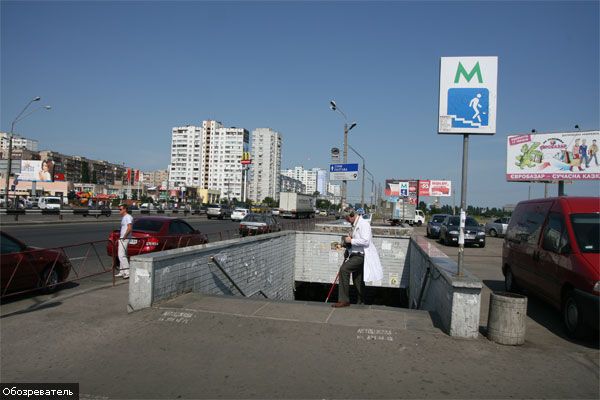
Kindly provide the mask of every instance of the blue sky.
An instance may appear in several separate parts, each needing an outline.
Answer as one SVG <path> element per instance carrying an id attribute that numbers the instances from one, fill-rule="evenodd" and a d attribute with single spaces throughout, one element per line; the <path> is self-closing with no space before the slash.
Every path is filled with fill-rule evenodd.
<path id="1" fill-rule="evenodd" d="M 527 198 L 529 184 L 505 182 L 505 136 L 514 133 L 570 131 L 576 123 L 586 131 L 600 128 L 599 73 L 599 2 L 451 2 L 158 2 L 47 2 L 1 1 L 1 131 L 10 131 L 10 123 L 29 99 L 39 95 L 53 110 L 37 112 L 19 123 L 14 132 L 39 140 L 41 148 L 128 164 L 144 170 L 166 168 L 169 161 L 171 127 L 199 123 L 204 119 L 217 119 L 225 125 L 247 128 L 270 127 L 283 134 L 283 166 L 328 167 L 330 147 L 343 145 L 343 119 L 327 107 L 332 98 L 357 126 L 351 131 L 349 142 L 367 159 L 367 167 L 381 184 L 387 178 L 451 179 L 457 189 L 460 184 L 462 136 L 437 135 L 439 60 L 442 56 L 499 56 L 497 132 L 494 136 L 471 137 L 468 185 L 468 204 L 500 206 Z M 569 195 L 599 195 L 598 181 L 566 185 Z M 350 196 L 360 196 L 360 183 L 349 183 Z M 543 184 L 532 187 L 533 196 L 543 196 Z M 351 152 L 349 161 L 360 162 Z"/>

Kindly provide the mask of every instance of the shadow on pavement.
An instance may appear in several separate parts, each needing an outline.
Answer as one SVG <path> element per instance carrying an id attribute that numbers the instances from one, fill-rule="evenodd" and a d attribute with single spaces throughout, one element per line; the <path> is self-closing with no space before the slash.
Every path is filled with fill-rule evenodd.
<path id="1" fill-rule="evenodd" d="M 25 309 L 17 311 L 4 315 L 0 316 L 0 319 L 3 319 L 18 315 L 25 314 L 36 311 L 46 309 L 57 307 L 63 303 L 60 301 L 55 301 L 53 302 L 49 302 L 37 303 L 30 306 Z"/>

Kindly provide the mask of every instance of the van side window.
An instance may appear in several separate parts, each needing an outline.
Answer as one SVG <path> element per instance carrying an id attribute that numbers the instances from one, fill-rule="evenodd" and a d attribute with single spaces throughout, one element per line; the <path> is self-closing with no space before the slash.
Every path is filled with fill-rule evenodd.
<path id="1" fill-rule="evenodd" d="M 521 223 L 519 223 L 520 228 L 521 240 L 533 245 L 537 244 L 541 232 L 541 228 L 545 218 L 545 213 L 538 209 L 533 210 L 527 210 L 524 216 L 524 221 Z"/>
<path id="2" fill-rule="evenodd" d="M 548 222 L 544 231 L 543 240 L 542 245 L 543 249 L 559 254 L 568 242 L 562 215 L 558 213 L 549 213 Z"/>

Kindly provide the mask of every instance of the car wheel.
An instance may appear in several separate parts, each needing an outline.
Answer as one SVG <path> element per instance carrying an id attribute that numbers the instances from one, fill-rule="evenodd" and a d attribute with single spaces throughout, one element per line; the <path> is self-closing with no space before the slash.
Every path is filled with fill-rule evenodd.
<path id="1" fill-rule="evenodd" d="M 59 281 L 59 275 L 57 269 L 60 267 L 57 263 L 52 269 L 52 265 L 47 266 L 44 270 L 40 284 L 41 289 L 45 293 L 51 293 L 55 291 L 58 287 Z"/>
<path id="2" fill-rule="evenodd" d="M 207 216 L 207 220 L 208 218 L 209 220 L 213 218 L 211 216 Z"/>
<path id="3" fill-rule="evenodd" d="M 572 338 L 576 339 L 580 339 L 588 335 L 589 329 L 585 324 L 583 320 L 583 311 L 574 294 L 574 290 L 569 290 L 564 297 L 562 309 L 563 321 L 567 335 Z"/>
<path id="4" fill-rule="evenodd" d="M 417 223 L 417 227 L 418 225 L 419 227 L 422 225 L 422 221 L 418 221 Z"/>
<path id="5" fill-rule="evenodd" d="M 496 230 L 492 228 L 492 229 L 489 230 L 489 232 L 490 236 L 495 237 L 499 236 L 498 235 Z"/>
<path id="6" fill-rule="evenodd" d="M 485 246 L 485 242 L 481 243 L 479 245 L 480 248 L 484 248 Z"/>
<path id="7" fill-rule="evenodd" d="M 431 237 L 429 230 L 430 229 L 426 229 L 426 237 L 429 238 Z"/>
<path id="8" fill-rule="evenodd" d="M 505 276 L 505 290 L 508 292 L 517 293 L 521 292 L 517 284 L 511 269 L 510 267 L 506 267 Z"/>

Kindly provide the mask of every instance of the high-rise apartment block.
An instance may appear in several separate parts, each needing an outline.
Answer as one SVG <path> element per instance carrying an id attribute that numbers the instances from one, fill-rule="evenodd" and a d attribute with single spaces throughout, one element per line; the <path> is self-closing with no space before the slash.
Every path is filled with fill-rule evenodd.
<path id="1" fill-rule="evenodd" d="M 268 128 L 257 128 L 252 132 L 251 143 L 251 148 L 252 164 L 250 165 L 249 194 L 249 198 L 255 202 L 261 202 L 267 197 L 279 200 L 280 185 L 281 149 L 282 139 L 280 133 Z"/>
<path id="2" fill-rule="evenodd" d="M 207 189 L 215 189 L 221 191 L 221 197 L 243 199 L 243 181 L 241 160 L 243 153 L 249 151 L 249 132 L 242 128 L 226 128 L 219 121 L 204 120 L 201 127 L 194 126 L 176 127 L 172 129 L 171 161 L 169 175 L 169 182 L 172 187 L 189 186 Z"/>
<path id="3" fill-rule="evenodd" d="M 314 168 L 310 170 L 305 169 L 302 167 L 295 167 L 292 169 L 282 170 L 281 174 L 300 181 L 305 185 L 305 194 L 313 194 L 317 191 L 324 194 L 324 191 L 327 187 L 327 171 L 319 168 Z"/>
<path id="4" fill-rule="evenodd" d="M 18 135 L 13 135 L 13 140 L 12 144 L 13 150 L 22 148 L 34 152 L 38 151 L 38 140 L 29 139 L 22 137 Z M 8 150 L 10 141 L 10 133 L 0 132 L 0 149 L 4 150 Z"/>

